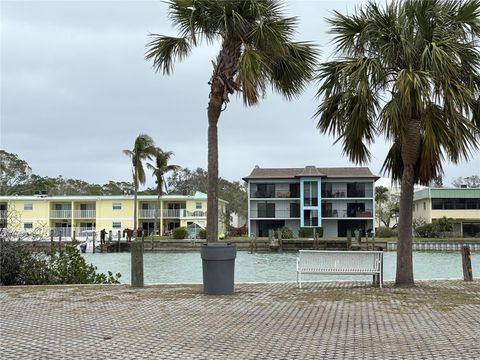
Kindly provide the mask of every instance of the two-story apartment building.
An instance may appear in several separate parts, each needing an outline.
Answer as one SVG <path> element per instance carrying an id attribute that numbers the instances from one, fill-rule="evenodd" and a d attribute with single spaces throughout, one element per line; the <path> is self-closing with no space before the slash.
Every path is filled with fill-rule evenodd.
<path id="1" fill-rule="evenodd" d="M 249 231 L 252 236 L 267 236 L 269 229 L 275 229 L 285 226 L 289 227 L 296 235 L 301 227 L 323 227 L 325 237 L 342 237 L 347 235 L 347 230 L 360 229 L 364 232 L 375 229 L 374 183 L 379 177 L 371 173 L 369 169 L 364 167 L 324 168 L 318 168 L 314 166 L 307 166 L 303 168 L 265 168 L 255 167 L 250 175 L 244 178 L 248 185 L 248 221 Z"/>
<path id="2" fill-rule="evenodd" d="M 104 196 L 55 196 L 38 195 L 34 196 L 0 196 L 0 205 L 1 217 L 0 226 L 14 231 L 23 231 L 28 232 L 35 228 L 43 227 L 48 231 L 53 230 L 56 235 L 71 236 L 74 230 L 78 236 L 88 230 L 111 230 L 116 234 L 118 230 L 133 228 L 133 216 L 134 200 L 132 195 Z M 157 196 L 138 196 L 138 226 L 149 233 L 153 233 L 156 228 L 162 235 L 177 227 L 195 224 L 201 227 L 206 227 L 207 203 L 207 195 L 197 191 L 193 196 L 163 195 L 159 205 Z M 227 202 L 219 199 L 219 212 L 224 213 Z M 224 232 L 224 224 L 219 224 L 219 231 Z"/>
<path id="3" fill-rule="evenodd" d="M 452 219 L 453 227 L 453 232 L 457 233 L 463 236 L 480 236 L 480 189 L 476 188 L 427 188 L 414 192 L 413 213 L 413 219 L 423 218 L 429 224 L 433 220 L 445 217 Z"/>

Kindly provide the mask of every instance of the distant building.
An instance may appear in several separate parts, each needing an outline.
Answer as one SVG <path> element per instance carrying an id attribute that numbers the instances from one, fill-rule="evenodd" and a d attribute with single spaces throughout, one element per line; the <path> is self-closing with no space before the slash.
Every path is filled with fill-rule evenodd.
<path id="1" fill-rule="evenodd" d="M 451 218 L 454 226 L 453 231 L 463 236 L 480 236 L 480 189 L 476 188 L 427 188 L 414 192 L 413 213 L 413 219 L 423 218 L 428 224 L 434 220 L 444 217 Z"/>
<path id="2" fill-rule="evenodd" d="M 367 167 L 319 168 L 312 166 L 307 166 L 303 168 L 263 168 L 255 167 L 249 176 L 244 178 L 248 185 L 248 225 L 250 235 L 263 237 L 268 235 L 268 230 L 287 226 L 297 235 L 300 228 L 307 227 L 323 227 L 324 236 L 335 237 L 343 237 L 347 235 L 347 230 L 361 229 L 363 233 L 375 229 L 375 211 L 374 194 L 375 182 L 379 177 L 371 173 Z"/>
<path id="3" fill-rule="evenodd" d="M 112 230 L 114 234 L 126 228 L 133 229 L 133 210 L 134 200 L 132 195 L 104 196 L 58 196 L 37 195 L 33 196 L 0 196 L 0 227 L 17 231 L 23 230 L 28 232 L 37 227 L 42 227 L 49 231 L 53 230 L 56 235 L 72 236 L 74 229 L 79 236 L 86 231 L 99 230 Z M 200 228 L 206 226 L 207 204 L 207 195 L 198 191 L 194 196 L 166 195 L 161 197 L 159 209 L 157 196 L 138 196 L 138 227 L 149 233 L 153 233 L 155 228 L 155 222 L 160 225 L 158 230 L 162 235 L 177 227 L 195 224 Z M 219 212 L 224 213 L 227 202 L 219 198 Z M 9 221 L 9 214 L 15 213 L 15 221 Z M 224 232 L 224 225 L 219 222 L 219 232 Z"/>

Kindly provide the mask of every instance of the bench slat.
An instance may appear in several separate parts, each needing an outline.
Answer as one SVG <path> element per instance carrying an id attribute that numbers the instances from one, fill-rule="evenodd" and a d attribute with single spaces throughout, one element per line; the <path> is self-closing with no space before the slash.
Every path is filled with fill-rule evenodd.
<path id="1" fill-rule="evenodd" d="M 337 274 L 370 275 L 380 275 L 380 285 L 382 288 L 383 278 L 383 252 L 379 251 L 331 251 L 309 250 L 300 250 L 297 260 L 297 281 L 301 288 L 301 274 Z"/>

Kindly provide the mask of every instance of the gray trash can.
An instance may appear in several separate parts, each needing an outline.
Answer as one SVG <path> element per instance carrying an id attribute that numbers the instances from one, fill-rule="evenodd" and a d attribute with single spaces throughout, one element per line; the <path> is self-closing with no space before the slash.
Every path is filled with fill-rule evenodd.
<path id="1" fill-rule="evenodd" d="M 219 295 L 224 295 L 233 294 L 234 290 L 234 272 L 236 253 L 236 245 L 229 243 L 204 243 L 201 247 L 201 253 L 203 272 L 203 282 L 204 294 Z"/>

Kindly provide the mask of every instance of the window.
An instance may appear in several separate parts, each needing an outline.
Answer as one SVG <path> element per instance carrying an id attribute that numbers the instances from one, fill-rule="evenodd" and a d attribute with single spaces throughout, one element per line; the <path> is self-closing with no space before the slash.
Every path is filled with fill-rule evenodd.
<path id="1" fill-rule="evenodd" d="M 275 203 L 268 203 L 264 202 L 266 203 L 258 203 L 257 206 L 257 216 L 260 218 L 275 218 Z"/>
<path id="2" fill-rule="evenodd" d="M 112 224 L 112 228 L 114 229 L 118 229 L 117 230 L 122 228 L 121 223 L 122 222 L 113 222 Z"/>
<path id="3" fill-rule="evenodd" d="M 115 210 L 121 210 L 122 208 L 122 203 L 113 203 L 112 205 L 112 209 Z"/>
<path id="4" fill-rule="evenodd" d="M 304 210 L 304 225 L 305 227 L 314 226 L 318 226 L 318 211 L 316 210 Z"/>
<path id="5" fill-rule="evenodd" d="M 33 210 L 33 204 L 31 203 L 24 203 L 24 210 Z"/>
<path id="6" fill-rule="evenodd" d="M 426 208 L 426 203 L 424 200 L 423 205 L 423 209 L 425 212 Z"/>
<path id="7" fill-rule="evenodd" d="M 480 209 L 480 199 L 470 198 L 433 198 L 432 201 L 432 209 L 457 209 L 461 210 L 466 209 Z"/>
<path id="8" fill-rule="evenodd" d="M 196 209 L 202 209 L 202 203 L 200 202 L 196 202 Z"/>
<path id="9" fill-rule="evenodd" d="M 24 230 L 28 230 L 33 229 L 33 224 L 31 223 L 24 223 Z"/>
<path id="10" fill-rule="evenodd" d="M 318 182 L 316 181 L 308 181 L 304 182 L 304 206 L 317 206 L 318 204 L 318 192 L 317 194 L 318 186 Z"/>
<path id="11" fill-rule="evenodd" d="M 258 198 L 271 198 L 275 197 L 275 184 L 257 184 L 257 191 L 254 195 L 253 197 Z"/>

